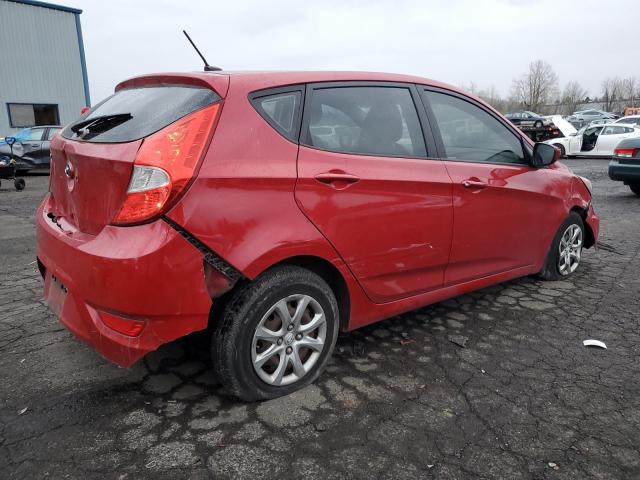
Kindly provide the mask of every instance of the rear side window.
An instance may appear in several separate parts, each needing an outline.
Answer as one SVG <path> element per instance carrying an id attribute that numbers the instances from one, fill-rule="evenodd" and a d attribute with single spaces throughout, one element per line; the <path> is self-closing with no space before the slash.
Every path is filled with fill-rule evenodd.
<path id="1" fill-rule="evenodd" d="M 404 157 L 425 157 L 426 153 L 424 138 L 416 109 L 409 89 L 400 87 L 348 87 L 318 88 L 313 91 L 309 113 L 307 145 L 324 150 L 356 154 Z"/>
<path id="2" fill-rule="evenodd" d="M 52 140 L 55 135 L 59 132 L 60 128 L 50 128 L 47 134 L 47 136 L 46 140 Z"/>
<path id="3" fill-rule="evenodd" d="M 146 137 L 185 116 L 197 110 L 220 100 L 219 96 L 210 89 L 197 87 L 166 85 L 120 90 L 94 107 L 76 121 L 64 129 L 62 135 L 69 139 L 99 143 L 114 143 L 127 142 Z"/>
<path id="4" fill-rule="evenodd" d="M 503 163 L 526 164 L 521 140 L 509 129 L 486 111 L 471 103 L 460 98 L 447 94 L 429 91 L 425 91 L 424 94 L 435 116 L 445 151 L 445 158 L 452 160 L 493 163 Z"/>
<path id="5" fill-rule="evenodd" d="M 292 141 L 297 141 L 299 127 L 302 93 L 300 89 L 292 91 L 280 92 L 275 93 L 259 92 L 250 97 L 251 103 L 258 112 L 271 126 L 288 139 Z"/>

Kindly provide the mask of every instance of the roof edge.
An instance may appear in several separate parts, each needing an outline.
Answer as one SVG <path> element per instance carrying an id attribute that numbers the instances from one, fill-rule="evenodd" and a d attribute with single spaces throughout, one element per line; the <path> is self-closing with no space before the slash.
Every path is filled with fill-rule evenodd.
<path id="1" fill-rule="evenodd" d="M 78 15 L 82 13 L 81 9 L 59 5 L 49 3 L 35 0 L 8 0 L 15 3 L 16 3 L 45 8 L 76 14 Z"/>

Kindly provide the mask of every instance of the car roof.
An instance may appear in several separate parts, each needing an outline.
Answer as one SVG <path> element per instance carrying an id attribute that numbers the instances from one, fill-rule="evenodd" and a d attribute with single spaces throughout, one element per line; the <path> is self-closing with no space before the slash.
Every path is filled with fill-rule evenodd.
<path id="1" fill-rule="evenodd" d="M 618 121 L 626 119 L 633 119 L 640 118 L 640 114 L 636 114 L 638 115 L 629 115 L 621 117 L 618 119 L 616 120 Z"/>
<path id="2" fill-rule="evenodd" d="M 618 123 L 612 122 L 608 122 L 610 123 L 606 123 L 597 125 L 593 125 L 591 126 L 596 126 L 601 127 L 599 126 L 606 127 L 611 126 L 618 127 L 622 126 L 630 128 L 639 129 L 640 129 L 640 127 L 637 126 L 632 124 L 624 124 L 622 125 Z"/>
<path id="3" fill-rule="evenodd" d="M 476 99 L 477 97 L 454 86 L 423 77 L 403 74 L 361 71 L 216 71 L 214 72 L 180 72 L 174 73 L 170 72 L 164 73 L 146 74 L 128 79 L 118 84 L 116 90 L 143 84 L 148 80 L 163 78 L 177 80 L 187 80 L 203 82 L 215 87 L 221 85 L 222 79 L 231 77 L 244 83 L 252 89 L 257 90 L 265 88 L 299 84 L 304 83 L 354 81 L 415 83 L 442 88 L 467 95 Z M 224 97 L 226 92 L 218 92 Z"/>

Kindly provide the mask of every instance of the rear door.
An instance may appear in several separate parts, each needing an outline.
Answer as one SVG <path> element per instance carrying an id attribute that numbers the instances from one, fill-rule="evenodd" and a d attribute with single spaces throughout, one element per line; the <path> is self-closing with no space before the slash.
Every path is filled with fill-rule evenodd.
<path id="1" fill-rule="evenodd" d="M 423 128 L 427 121 L 415 87 L 404 84 L 347 82 L 311 85 L 307 88 L 298 159 L 298 178 L 295 194 L 301 209 L 335 247 L 370 298 L 380 304 L 441 287 L 450 249 L 452 222 L 451 181 L 442 162 L 435 158 L 434 140 L 430 135 L 425 139 Z"/>
<path id="2" fill-rule="evenodd" d="M 628 137 L 633 133 L 633 128 L 621 125 L 617 125 L 613 126 L 608 126 L 603 129 L 602 133 L 598 137 L 595 150 L 596 150 L 598 154 L 605 155 L 612 155 L 615 148 L 623 139 Z"/>
<path id="3" fill-rule="evenodd" d="M 42 143 L 41 148 L 39 160 L 39 164 L 42 166 L 48 166 L 50 162 L 50 147 L 51 139 L 62 129 L 58 127 L 50 127 L 45 134 L 44 139 Z"/>
<path id="4" fill-rule="evenodd" d="M 516 131 L 484 107 L 468 98 L 445 90 L 424 89 L 423 96 L 431 116 L 435 135 L 444 163 L 453 182 L 454 224 L 451 254 L 445 277 L 445 285 L 457 284 L 493 274 L 530 266 L 539 259 L 540 251 L 548 246 L 548 231 L 556 231 L 550 225 L 553 219 L 545 218 L 545 213 L 554 200 L 548 193 L 548 177 L 546 169 L 534 169 L 529 165 L 522 141 Z"/>

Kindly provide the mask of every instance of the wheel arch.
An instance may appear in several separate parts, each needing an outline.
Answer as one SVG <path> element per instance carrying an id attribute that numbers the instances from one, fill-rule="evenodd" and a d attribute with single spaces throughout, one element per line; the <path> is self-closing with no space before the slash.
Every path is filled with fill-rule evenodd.
<path id="1" fill-rule="evenodd" d="M 249 284 L 258 276 L 276 267 L 287 265 L 297 266 L 313 272 L 325 280 L 335 295 L 339 311 L 339 327 L 340 331 L 347 331 L 349 326 L 351 307 L 351 302 L 349 286 L 343 274 L 335 264 L 324 258 L 313 255 L 297 255 L 281 259 L 267 266 L 260 272 L 250 278 L 244 278 L 238 281 L 231 290 L 213 301 L 209 321 L 210 326 L 215 323 L 215 317 L 221 313 L 229 299 L 240 289 Z"/>
<path id="2" fill-rule="evenodd" d="M 574 205 L 570 210 L 570 213 L 575 212 L 582 218 L 585 231 L 585 236 L 584 247 L 587 248 L 594 246 L 595 242 L 595 236 L 593 231 L 591 227 L 587 221 L 588 209 L 578 205 Z"/>

